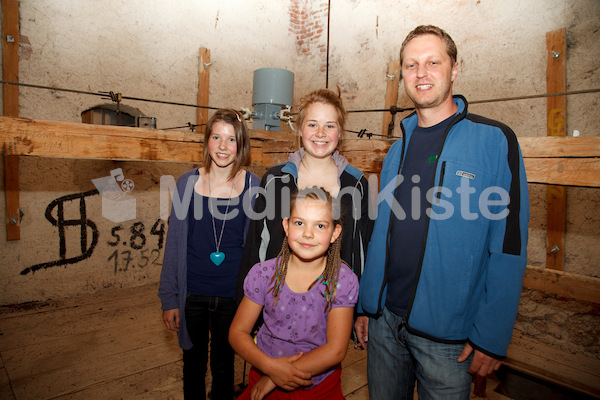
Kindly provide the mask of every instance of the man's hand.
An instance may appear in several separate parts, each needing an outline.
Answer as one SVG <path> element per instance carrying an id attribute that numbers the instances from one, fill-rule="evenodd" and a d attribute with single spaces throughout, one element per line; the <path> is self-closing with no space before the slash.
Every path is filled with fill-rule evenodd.
<path id="1" fill-rule="evenodd" d="M 368 317 L 364 316 L 358 316 L 354 325 L 357 338 L 360 344 L 362 349 L 366 349 L 368 340 L 368 327 L 369 321 Z"/>
<path id="2" fill-rule="evenodd" d="M 474 355 L 473 360 L 467 372 L 472 375 L 478 375 L 484 377 L 492 373 L 497 370 L 501 366 L 501 361 L 497 359 L 491 357 L 475 349 L 467 342 L 460 355 L 457 360 L 459 362 L 464 362 L 470 355 L 474 350 Z"/>

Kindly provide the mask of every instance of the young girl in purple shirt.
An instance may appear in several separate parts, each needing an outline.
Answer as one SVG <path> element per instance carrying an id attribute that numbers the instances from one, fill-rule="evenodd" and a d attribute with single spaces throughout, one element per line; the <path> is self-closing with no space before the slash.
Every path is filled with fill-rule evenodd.
<path id="1" fill-rule="evenodd" d="M 340 211 L 330 194 L 321 188 L 314 187 L 302 190 L 292 197 L 290 208 L 290 217 L 282 220 L 285 236 L 281 251 L 277 257 L 257 264 L 249 271 L 244 283 L 244 297 L 233 320 L 229 333 L 229 340 L 234 350 L 253 366 L 249 374 L 249 386 L 239 399 L 343 399 L 341 388 L 341 362 L 345 356 L 352 328 L 354 307 L 357 301 L 358 281 L 356 276 L 340 257 L 341 236 Z M 262 311 L 264 323 L 256 334 L 256 343 L 252 336 L 252 329 Z"/>

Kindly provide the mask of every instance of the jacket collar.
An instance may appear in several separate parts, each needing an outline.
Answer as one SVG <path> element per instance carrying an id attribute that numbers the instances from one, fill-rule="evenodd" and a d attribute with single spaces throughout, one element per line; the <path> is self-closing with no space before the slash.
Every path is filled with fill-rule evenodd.
<path id="1" fill-rule="evenodd" d="M 456 104 L 458 108 L 456 114 L 460 117 L 453 121 L 453 125 L 454 124 L 463 119 L 468 113 L 468 103 L 465 97 L 461 95 L 454 95 L 453 98 L 454 103 Z M 416 112 L 413 112 L 402 121 L 401 126 L 403 132 L 403 136 L 409 137 L 417 126 L 418 120 Z"/>

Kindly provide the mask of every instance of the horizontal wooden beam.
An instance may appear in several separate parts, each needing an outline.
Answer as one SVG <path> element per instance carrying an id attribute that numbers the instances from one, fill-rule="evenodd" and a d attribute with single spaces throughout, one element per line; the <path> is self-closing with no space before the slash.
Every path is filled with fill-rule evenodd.
<path id="1" fill-rule="evenodd" d="M 135 160 L 149 160 L 195 162 L 202 161 L 201 135 L 176 131 L 165 131 L 136 128 L 49 121 L 34 120 L 21 118 L 0 117 L 0 138 L 3 154 L 68 158 L 89 158 Z"/>
<path id="2" fill-rule="evenodd" d="M 507 357 L 502 363 L 516 370 L 545 381 L 549 382 L 595 397 L 600 396 L 600 361 L 583 353 L 574 353 L 563 350 L 554 345 L 550 345 L 542 340 L 524 335 L 523 333 L 515 330 L 508 351 Z"/>
<path id="3" fill-rule="evenodd" d="M 569 137 L 551 136 L 549 137 L 522 137 L 518 139 L 522 151 L 523 157 L 528 158 L 577 157 L 600 157 L 600 136 L 590 137 Z"/>
<path id="4" fill-rule="evenodd" d="M 87 158 L 187 162 L 202 162 L 202 134 L 191 132 L 151 130 L 135 128 L 35 120 L 0 116 L 0 138 L 2 154 L 70 158 Z M 600 137 L 536 137 L 519 139 L 524 157 L 529 183 L 535 183 L 578 186 L 600 187 Z M 286 161 L 288 153 L 294 150 L 294 134 L 251 129 L 252 162 L 268 166 Z M 340 150 L 353 165 L 368 174 L 380 172 L 383 159 L 393 141 L 377 140 L 348 139 L 341 142 Z"/>
<path id="5" fill-rule="evenodd" d="M 537 183 L 558 185 L 575 186 L 600 187 L 600 158 L 524 158 L 525 167 L 527 175 L 527 179 L 529 183 Z"/>
<path id="6" fill-rule="evenodd" d="M 178 162 L 202 162 L 203 135 L 192 132 L 153 130 L 137 128 L 36 120 L 21 118 L 12 118 L 0 116 L 0 132 L 1 154 L 6 155 L 18 155 L 69 158 L 87 158 L 129 160 L 173 161 Z M 266 142 L 286 143 L 291 142 L 292 135 L 260 130 L 251 130 L 251 147 L 260 147 Z"/>
<path id="7" fill-rule="evenodd" d="M 540 290 L 546 292 L 553 293 L 568 298 L 600 304 L 600 278 L 592 277 L 539 267 L 527 266 L 523 283 L 524 288 Z"/>

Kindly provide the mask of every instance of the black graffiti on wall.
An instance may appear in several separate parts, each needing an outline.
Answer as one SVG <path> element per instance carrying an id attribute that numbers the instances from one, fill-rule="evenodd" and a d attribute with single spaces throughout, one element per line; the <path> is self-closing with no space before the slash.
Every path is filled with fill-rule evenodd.
<path id="1" fill-rule="evenodd" d="M 158 219 L 147 234 L 145 224 L 139 221 L 134 223 L 127 229 L 122 225 L 114 226 L 111 230 L 112 239 L 106 242 L 108 245 L 116 248 L 107 259 L 113 266 L 115 275 L 120 272 L 126 272 L 135 269 L 143 269 L 149 266 L 161 266 L 160 258 L 165 236 L 165 221 Z M 157 236 L 155 248 L 147 248 L 152 246 L 149 244 L 150 236 Z M 119 250 L 118 246 L 123 246 L 124 250 Z"/>
<path id="2" fill-rule="evenodd" d="M 90 257 L 98 242 L 99 234 L 98 229 L 95 223 L 87 218 L 87 214 L 85 198 L 89 196 L 98 195 L 99 191 L 95 189 L 86 192 L 64 196 L 56 199 L 49 204 L 46 209 L 45 216 L 50 223 L 58 228 L 59 242 L 59 259 L 53 261 L 37 264 L 27 268 L 21 271 L 21 275 L 26 275 L 42 269 L 76 263 Z M 65 234 L 67 227 L 78 227 L 80 231 L 80 246 L 81 254 L 76 256 L 67 258 L 67 243 Z M 65 203 L 79 201 L 79 216 L 71 219 L 65 219 Z M 88 234 L 88 227 L 91 231 L 91 239 Z M 52 215 L 56 208 L 56 218 Z"/>

